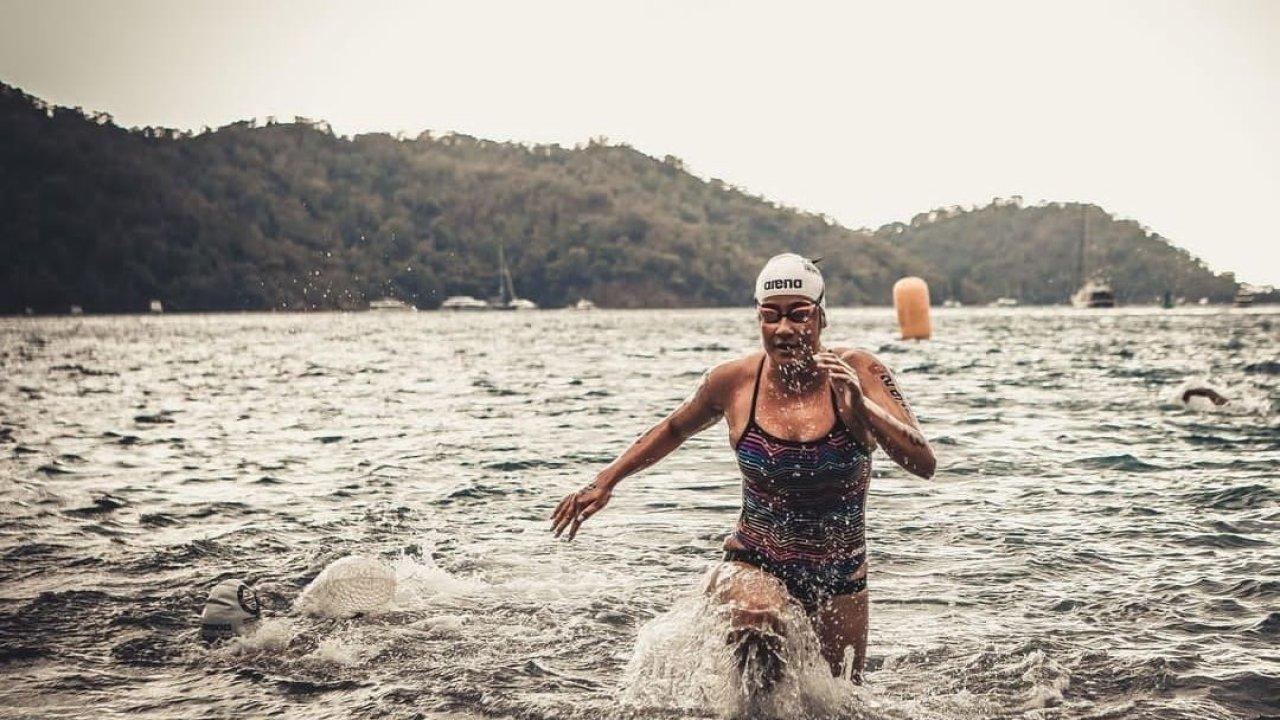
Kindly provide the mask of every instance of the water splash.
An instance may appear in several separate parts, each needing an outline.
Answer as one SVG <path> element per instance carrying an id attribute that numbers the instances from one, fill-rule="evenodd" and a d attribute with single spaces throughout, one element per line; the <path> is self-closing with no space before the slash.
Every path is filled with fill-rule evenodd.
<path id="1" fill-rule="evenodd" d="M 1238 416 L 1247 415 L 1268 416 L 1272 410 L 1272 402 L 1265 394 L 1245 384 L 1229 385 L 1219 382 L 1213 382 L 1203 376 L 1193 376 L 1161 394 L 1161 404 L 1173 408 L 1181 408 L 1195 413 Z M 1190 390 L 1203 388 L 1211 390 L 1228 399 L 1227 404 L 1217 405 L 1210 398 L 1198 395 L 1192 396 L 1183 402 L 1183 394 Z"/>
<path id="2" fill-rule="evenodd" d="M 858 688 L 844 679 L 833 677 L 819 650 L 819 641 L 805 615 L 790 606 L 782 614 L 782 651 L 784 670 L 780 681 L 767 694 L 756 690 L 740 670 L 729 639 L 731 631 L 726 606 L 699 594 L 682 598 L 670 609 L 641 628 L 623 678 L 621 696 L 624 704 L 638 708 L 660 708 L 692 712 L 708 712 L 724 717 L 848 717 L 855 709 Z"/>
<path id="3" fill-rule="evenodd" d="M 285 617 L 263 619 L 242 636 L 238 636 L 216 646 L 210 653 L 224 659 L 236 656 L 280 653 L 285 650 L 299 633 L 300 629 L 293 619 Z"/>

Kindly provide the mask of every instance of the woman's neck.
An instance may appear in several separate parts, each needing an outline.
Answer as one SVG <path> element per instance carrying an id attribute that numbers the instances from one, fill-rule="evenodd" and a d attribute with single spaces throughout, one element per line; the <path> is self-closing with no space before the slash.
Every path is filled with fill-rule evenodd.
<path id="1" fill-rule="evenodd" d="M 802 395 L 811 393 L 821 385 L 823 379 L 812 357 L 807 357 L 794 363 L 776 364 L 770 359 L 770 373 L 775 386 L 781 389 L 785 394 Z"/>

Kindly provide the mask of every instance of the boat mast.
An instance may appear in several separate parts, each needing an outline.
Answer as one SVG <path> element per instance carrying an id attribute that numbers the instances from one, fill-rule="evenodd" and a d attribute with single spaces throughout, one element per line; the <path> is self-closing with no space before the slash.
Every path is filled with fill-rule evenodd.
<path id="1" fill-rule="evenodd" d="M 517 297 L 509 268 L 505 261 L 505 254 L 503 246 L 500 244 L 500 260 L 502 277 L 500 281 L 505 282 L 505 290 L 509 297 L 505 298 L 507 302 L 514 301 Z"/>
<path id="2" fill-rule="evenodd" d="M 504 245 L 500 242 L 499 247 L 499 258 L 500 264 L 498 295 L 499 301 L 504 304 L 511 300 L 506 295 L 506 269 Z"/>
<path id="3" fill-rule="evenodd" d="M 1081 210 L 1081 232 L 1078 253 L 1078 287 L 1083 286 L 1086 280 L 1086 247 L 1088 240 L 1088 218 L 1087 205 L 1082 203 Z"/>

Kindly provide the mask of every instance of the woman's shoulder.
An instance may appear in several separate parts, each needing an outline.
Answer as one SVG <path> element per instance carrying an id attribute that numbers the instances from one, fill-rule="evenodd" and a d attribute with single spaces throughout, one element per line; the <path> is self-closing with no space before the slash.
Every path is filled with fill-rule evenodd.
<path id="1" fill-rule="evenodd" d="M 762 350 L 740 357 L 724 361 L 714 366 L 708 371 L 713 379 L 725 379 L 740 378 L 744 376 L 754 376 L 764 354 Z"/>
<path id="2" fill-rule="evenodd" d="M 886 363 L 868 350 L 860 348 L 831 348 L 843 359 L 860 374 L 864 381 L 877 380 L 883 384 L 891 385 L 895 383 L 895 371 Z"/>
<path id="3" fill-rule="evenodd" d="M 855 367 L 864 367 L 869 368 L 877 364 L 884 365 L 872 352 L 863 348 L 837 347 L 830 348 L 844 360 Z"/>
<path id="4" fill-rule="evenodd" d="M 731 392 L 744 382 L 753 381 L 763 355 L 763 350 L 719 363 L 708 370 L 706 376 L 708 384 L 715 390 L 725 392 Z"/>

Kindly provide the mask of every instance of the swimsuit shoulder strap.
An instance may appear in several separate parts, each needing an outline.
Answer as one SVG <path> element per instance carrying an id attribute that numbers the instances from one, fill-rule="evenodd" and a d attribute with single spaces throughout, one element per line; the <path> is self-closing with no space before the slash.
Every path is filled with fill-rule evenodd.
<path id="1" fill-rule="evenodd" d="M 845 426 L 840 410 L 834 388 L 830 388 L 829 393 L 831 400 L 836 422 L 833 427 Z"/>
<path id="2" fill-rule="evenodd" d="M 767 354 L 761 360 L 757 372 L 755 380 L 749 416 L 749 424 L 754 423 L 758 396 L 763 369 Z"/>

